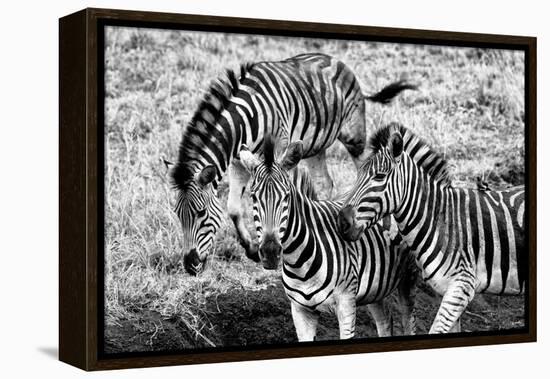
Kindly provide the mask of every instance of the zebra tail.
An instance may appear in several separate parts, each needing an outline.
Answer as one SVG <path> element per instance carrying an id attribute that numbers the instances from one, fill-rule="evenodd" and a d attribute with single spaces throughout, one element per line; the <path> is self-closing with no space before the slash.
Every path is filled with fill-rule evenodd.
<path id="1" fill-rule="evenodd" d="M 405 80 L 401 80 L 390 84 L 385 87 L 380 91 L 372 95 L 364 95 L 365 100 L 366 100 L 383 104 L 389 104 L 396 95 L 405 90 L 418 90 L 418 85 L 410 83 Z"/>

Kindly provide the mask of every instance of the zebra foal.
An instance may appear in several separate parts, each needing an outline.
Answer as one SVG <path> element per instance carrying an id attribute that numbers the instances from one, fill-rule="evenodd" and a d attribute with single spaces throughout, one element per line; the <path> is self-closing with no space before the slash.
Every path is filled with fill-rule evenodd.
<path id="1" fill-rule="evenodd" d="M 392 236 L 390 232 L 390 218 L 386 218 L 372 228 L 356 242 L 346 242 L 339 234 L 337 228 L 337 217 L 342 201 L 316 200 L 309 177 L 300 170 L 289 176 L 289 171 L 295 168 L 303 155 L 303 144 L 298 141 L 289 145 L 281 161 L 276 161 L 274 155 L 274 139 L 268 135 L 264 141 L 263 162 L 243 145 L 239 159 L 252 175 L 251 192 L 253 203 L 253 215 L 260 247 L 258 252 L 265 269 L 277 269 L 282 256 L 282 281 L 287 296 L 290 300 L 293 319 L 299 341 L 309 341 L 315 338 L 319 312 L 331 311 L 335 313 L 339 323 L 340 339 L 354 337 L 356 318 L 356 306 L 366 304 L 375 321 L 379 337 L 392 335 L 392 323 L 386 312 L 384 301 L 391 292 L 398 288 L 398 304 L 402 314 L 404 334 L 415 334 L 415 319 L 413 313 L 416 275 L 416 270 L 399 235 Z"/>
<path id="2" fill-rule="evenodd" d="M 521 186 L 502 191 L 492 190 L 485 186 L 481 189 L 452 188 L 444 159 L 408 129 L 398 124 L 391 124 L 374 133 L 370 142 L 372 152 L 359 171 L 357 179 L 339 214 L 339 227 L 342 234 L 347 240 L 356 240 L 382 217 L 390 214 L 394 215 L 404 240 L 410 248 L 426 282 L 443 298 L 429 333 L 443 333 L 460 330 L 459 318 L 476 293 L 488 293 L 502 295 L 515 295 L 524 293 L 527 274 L 527 254 L 525 242 L 525 188 Z"/>

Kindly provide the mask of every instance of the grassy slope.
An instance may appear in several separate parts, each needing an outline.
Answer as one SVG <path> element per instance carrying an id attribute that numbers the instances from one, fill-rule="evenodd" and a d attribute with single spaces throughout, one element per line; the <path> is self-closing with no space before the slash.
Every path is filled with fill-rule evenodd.
<path id="1" fill-rule="evenodd" d="M 523 183 L 523 117 L 523 56 L 519 53 L 423 46 L 298 39 L 289 44 L 285 38 L 142 30 L 116 28 L 109 31 L 106 37 L 106 235 L 106 338 L 108 351 L 156 349 L 295 341 L 288 303 L 279 282 L 279 274 L 265 271 L 243 258 L 229 223 L 219 234 L 215 255 L 201 278 L 191 278 L 185 274 L 179 261 L 180 226 L 171 209 L 174 199 L 161 158 L 175 159 L 182 128 L 191 117 L 209 83 L 227 68 L 237 68 L 241 62 L 282 59 L 302 52 L 319 51 L 336 56 L 353 68 L 365 93 L 374 92 L 393 80 L 406 78 L 421 84 L 421 91 L 405 93 L 390 107 L 368 104 L 367 125 L 369 131 L 390 121 L 398 121 L 412 128 L 447 156 L 457 185 L 474 186 L 476 176 L 482 176 L 496 188 Z M 464 329 L 469 331 L 515 327 L 522 324 L 522 298 L 477 297 L 464 318 Z M 329 151 L 329 168 L 339 189 L 348 189 L 355 177 L 355 170 L 343 147 L 336 143 Z M 435 312 L 437 301 L 425 287 L 418 295 L 419 330 L 425 333 Z M 335 338 L 337 334 L 334 317 L 323 317 L 320 338 Z M 375 336 L 371 319 L 361 310 L 358 336 Z M 222 182 L 219 195 L 225 200 L 228 187 Z"/>

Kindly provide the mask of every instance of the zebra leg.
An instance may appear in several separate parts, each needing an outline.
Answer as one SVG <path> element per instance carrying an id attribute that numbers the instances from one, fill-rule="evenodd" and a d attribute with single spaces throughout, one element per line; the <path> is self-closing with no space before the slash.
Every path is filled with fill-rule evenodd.
<path id="1" fill-rule="evenodd" d="M 414 261 L 405 271 L 401 280 L 398 286 L 397 301 L 398 308 L 400 309 L 403 331 L 403 335 L 416 335 L 416 320 L 414 312 L 414 307 L 416 295 L 416 286 L 417 272 L 416 267 L 412 267 Z"/>
<path id="2" fill-rule="evenodd" d="M 229 167 L 229 191 L 227 205 L 228 213 L 235 226 L 237 233 L 237 237 L 240 243 L 245 250 L 247 257 L 255 262 L 259 262 L 258 246 L 257 242 L 252 240 L 248 230 L 244 222 L 243 215 L 244 209 L 242 199 L 244 192 L 250 176 L 249 173 L 239 160 L 234 160 Z"/>
<path id="3" fill-rule="evenodd" d="M 449 286 L 444 295 L 435 319 L 429 331 L 430 334 L 447 333 L 460 327 L 459 322 L 460 317 L 467 306 L 474 297 L 475 293 L 475 287 L 473 281 L 473 276 L 462 276 L 455 279 Z"/>
<path id="4" fill-rule="evenodd" d="M 459 318 L 455 323 L 453 327 L 451 328 L 449 332 L 452 333 L 460 333 L 461 331 L 461 318 Z"/>
<path id="5" fill-rule="evenodd" d="M 339 325 L 340 339 L 347 339 L 351 338 L 355 335 L 356 313 L 356 301 L 354 296 L 342 296 L 337 302 L 335 310 Z"/>
<path id="6" fill-rule="evenodd" d="M 365 108 L 364 100 L 360 99 L 354 112 L 344 124 L 337 138 L 346 148 L 354 161 L 356 168 L 359 168 L 366 159 L 368 154 L 366 147 L 367 140 L 366 135 Z"/>
<path id="7" fill-rule="evenodd" d="M 298 339 L 300 342 L 307 341 L 314 341 L 316 336 L 316 332 L 318 321 L 319 315 L 315 312 L 308 309 L 298 304 L 291 300 L 291 310 L 292 316 Z"/>
<path id="8" fill-rule="evenodd" d="M 318 154 L 314 156 L 305 159 L 304 161 L 307 166 L 312 178 L 316 192 L 322 195 L 318 198 L 330 199 L 333 189 L 333 182 L 328 170 L 326 162 L 326 151 L 323 151 Z"/>
<path id="9" fill-rule="evenodd" d="M 377 332 L 379 337 L 391 336 L 393 333 L 393 325 L 392 318 L 388 316 L 387 308 L 384 300 L 380 300 L 380 301 L 373 303 L 368 304 L 367 307 L 376 324 Z"/>

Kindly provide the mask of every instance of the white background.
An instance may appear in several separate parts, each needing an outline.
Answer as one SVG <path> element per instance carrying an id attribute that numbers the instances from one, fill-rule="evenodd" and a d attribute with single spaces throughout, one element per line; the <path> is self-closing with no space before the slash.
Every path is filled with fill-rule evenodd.
<path id="1" fill-rule="evenodd" d="M 546 195 L 550 188 L 546 165 L 550 163 L 550 150 L 545 145 L 549 140 L 548 110 L 549 28 L 548 10 L 544 9 L 544 1 L 421 1 L 311 1 L 286 0 L 247 2 L 241 0 L 69 1 L 38 2 L 12 0 L 3 2 L 1 21 L 0 118 L 1 125 L 0 144 L 0 228 L 0 371 L 3 377 L 83 377 L 83 372 L 57 361 L 58 179 L 58 18 L 87 6 L 263 18 L 505 34 L 529 35 L 538 37 L 538 244 L 538 343 L 330 357 L 220 364 L 120 371 L 90 375 L 108 377 L 238 377 L 258 376 L 271 378 L 298 375 L 340 378 L 347 374 L 356 377 L 374 377 L 382 376 L 463 378 L 483 375 L 493 377 L 515 377 L 530 374 L 540 377 L 550 358 L 549 314 L 548 287 L 548 241 L 545 237 L 550 223 L 544 216 L 550 209 Z"/>

